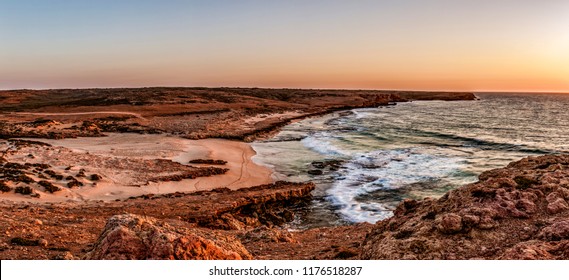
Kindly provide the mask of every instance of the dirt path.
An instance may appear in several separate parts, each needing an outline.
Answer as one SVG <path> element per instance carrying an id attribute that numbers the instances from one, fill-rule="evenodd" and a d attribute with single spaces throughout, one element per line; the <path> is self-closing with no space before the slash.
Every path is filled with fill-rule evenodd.
<path id="1" fill-rule="evenodd" d="M 242 158 L 241 165 L 239 169 L 239 177 L 234 181 L 227 185 L 227 187 L 230 187 L 239 182 L 242 181 L 244 172 L 247 172 L 248 158 L 247 158 L 245 150 L 243 150 L 242 153 Z"/>

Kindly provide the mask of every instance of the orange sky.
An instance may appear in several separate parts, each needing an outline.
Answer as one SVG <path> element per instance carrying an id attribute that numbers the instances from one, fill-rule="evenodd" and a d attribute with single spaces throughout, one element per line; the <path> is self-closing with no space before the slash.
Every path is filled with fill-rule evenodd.
<path id="1" fill-rule="evenodd" d="M 253 87 L 334 88 L 493 91 L 546 91 L 569 92 L 569 1 L 546 1 L 443 1 L 294 1 L 279 3 L 249 0 L 238 3 L 231 1 L 120 1 L 96 1 L 53 1 L 14 1 L 0 11 L 0 88 L 61 88 L 160 86 L 230 86 Z"/>

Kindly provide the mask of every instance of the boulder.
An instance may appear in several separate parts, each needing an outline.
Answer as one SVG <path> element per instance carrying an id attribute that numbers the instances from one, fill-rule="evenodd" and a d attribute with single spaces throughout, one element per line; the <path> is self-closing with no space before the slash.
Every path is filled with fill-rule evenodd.
<path id="1" fill-rule="evenodd" d="M 92 250 L 85 255 L 84 259 L 170 259 L 193 260 L 208 260 L 223 259 L 228 260 L 251 259 L 251 256 L 241 243 L 232 236 L 211 230 L 192 228 L 187 224 L 175 224 L 176 221 L 169 222 L 159 221 L 153 218 L 129 214 L 115 215 L 109 219 L 102 233 L 94 245 Z"/>

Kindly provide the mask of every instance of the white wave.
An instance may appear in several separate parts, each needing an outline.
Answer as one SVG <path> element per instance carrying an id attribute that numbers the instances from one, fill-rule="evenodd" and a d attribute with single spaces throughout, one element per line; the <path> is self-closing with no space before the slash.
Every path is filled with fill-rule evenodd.
<path id="1" fill-rule="evenodd" d="M 362 119 L 377 119 L 391 113 L 391 111 L 386 111 L 381 109 L 375 108 L 362 108 L 360 109 L 353 109 L 351 112 L 353 113 L 353 117 L 357 120 Z"/>
<path id="2" fill-rule="evenodd" d="M 338 147 L 333 145 L 330 141 L 331 139 L 325 135 L 319 135 L 317 136 L 309 136 L 301 140 L 301 142 L 305 147 L 318 153 L 323 155 L 338 156 L 344 156 L 349 155 L 349 152 L 343 150 Z"/>
<path id="3" fill-rule="evenodd" d="M 338 180 L 327 192 L 332 203 L 339 207 L 339 213 L 346 219 L 353 222 L 369 222 L 374 223 L 391 215 L 391 211 L 382 202 L 367 201 L 363 202 L 356 199 L 360 196 L 381 190 L 396 189 L 410 184 L 424 182 L 449 176 L 454 172 L 462 167 L 464 159 L 438 156 L 421 152 L 417 149 L 401 149 L 395 150 L 377 151 L 356 155 L 353 160 L 344 165 L 345 169 L 341 170 L 343 180 Z"/>

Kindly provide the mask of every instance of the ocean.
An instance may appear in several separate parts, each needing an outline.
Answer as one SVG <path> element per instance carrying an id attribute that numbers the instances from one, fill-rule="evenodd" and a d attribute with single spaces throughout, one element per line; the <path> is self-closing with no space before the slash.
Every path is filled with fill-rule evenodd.
<path id="1" fill-rule="evenodd" d="M 390 217 L 396 206 L 405 198 L 420 199 L 427 197 L 439 197 L 449 190 L 476 181 L 479 174 L 486 170 L 503 167 L 511 162 L 529 156 L 569 152 L 569 95 L 556 94 L 490 93 L 478 93 L 478 101 L 418 101 L 377 108 L 355 109 L 300 121 L 284 127 L 279 134 L 268 140 L 252 143 L 257 153 L 253 160 L 273 168 L 275 179 L 293 181 L 314 181 L 317 186 L 313 200 L 309 206 L 298 209 L 300 214 L 294 225 L 300 228 L 366 222 L 372 223 Z"/>

